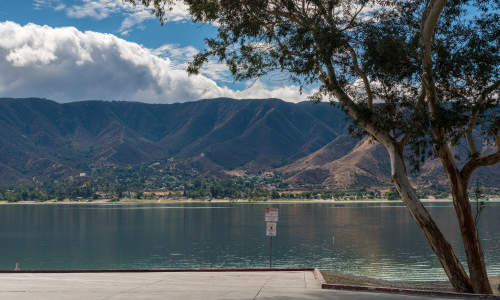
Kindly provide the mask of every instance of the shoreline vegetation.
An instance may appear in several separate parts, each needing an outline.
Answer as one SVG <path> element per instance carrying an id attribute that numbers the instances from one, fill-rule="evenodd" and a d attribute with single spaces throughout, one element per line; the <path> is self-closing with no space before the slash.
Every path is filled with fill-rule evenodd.
<path id="1" fill-rule="evenodd" d="M 116 170 L 108 174 L 96 174 L 88 175 L 84 173 L 67 180 L 59 181 L 45 181 L 34 178 L 32 183 L 20 183 L 12 185 L 0 185 L 0 201 L 4 200 L 12 203 L 21 202 L 76 202 L 138 202 L 142 203 L 153 202 L 269 202 L 276 203 L 281 201 L 288 202 L 318 202 L 333 201 L 337 202 L 360 201 L 391 201 L 400 200 L 400 196 L 393 186 L 367 186 L 336 188 L 319 185 L 309 185 L 305 184 L 293 185 L 286 182 L 284 175 L 267 173 L 222 179 L 200 177 L 196 174 L 186 174 L 180 171 L 163 168 L 164 172 L 148 173 L 149 168 L 133 168 L 128 172 Z M 451 199 L 451 193 L 448 187 L 435 184 L 430 186 L 421 186 L 416 188 L 417 198 L 437 200 L 442 199 Z M 470 199 L 489 199 L 500 198 L 500 187 L 479 185 L 477 181 L 476 186 L 469 189 Z"/>
<path id="2" fill-rule="evenodd" d="M 156 203 L 169 204 L 200 203 L 218 203 L 267 204 L 282 204 L 305 203 L 313 203 L 317 204 L 332 203 L 346 204 L 353 203 L 403 203 L 402 200 L 374 199 L 360 199 L 356 200 L 348 199 L 279 199 L 254 200 L 250 199 L 214 199 L 210 200 L 206 199 L 146 199 L 124 198 L 119 200 L 109 199 L 80 199 L 72 200 L 68 199 L 60 200 L 53 199 L 44 201 L 28 200 L 24 201 L 10 202 L 6 200 L 0 200 L 0 205 L 26 205 L 45 204 L 49 205 L 60 204 L 152 204 Z M 425 203 L 452 203 L 453 200 L 448 198 L 441 199 L 419 199 Z M 500 203 L 500 197 L 490 198 L 487 200 L 480 200 L 481 203 Z M 475 203 L 477 201 L 471 199 L 471 203 Z"/>

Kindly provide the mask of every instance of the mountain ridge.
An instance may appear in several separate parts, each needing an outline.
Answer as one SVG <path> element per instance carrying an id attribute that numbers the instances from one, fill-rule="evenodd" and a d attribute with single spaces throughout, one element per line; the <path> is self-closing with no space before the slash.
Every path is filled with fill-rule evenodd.
<path id="1" fill-rule="evenodd" d="M 10 98 L 0 98 L 0 184 L 28 183 L 35 178 L 42 180 L 60 180 L 84 171 L 89 173 L 104 168 L 128 168 L 155 161 L 173 159 L 188 169 L 195 169 L 203 176 L 220 176 L 268 171 L 284 174 L 286 182 L 293 186 L 320 185 L 328 189 L 369 188 L 375 186 L 390 186 L 390 168 L 387 154 L 381 145 L 367 139 L 361 140 L 352 137 L 348 132 L 348 122 L 345 114 L 338 106 L 325 103 L 315 104 L 311 102 L 292 103 L 277 99 L 250 99 L 238 100 L 226 98 L 206 99 L 192 102 L 168 104 L 151 104 L 121 101 L 87 101 L 60 103 L 51 100 L 35 98 L 18 99 Z M 422 172 L 413 178 L 414 183 L 421 186 L 437 184 L 446 185 L 447 180 L 438 160 L 429 160 L 422 167 Z M 499 185 L 493 178 L 500 176 L 500 165 L 479 169 L 474 179 L 482 178 L 483 183 L 493 187 Z"/>
<path id="2" fill-rule="evenodd" d="M 264 100 L 237 100 L 222 98 L 175 104 L 149 104 L 133 102 L 82 101 L 62 104 L 50 100 L 34 98 L 22 99 L 12 99 L 2 98 L 0 102 L 0 163 L 16 172 L 9 172 L 10 176 L 23 180 L 29 180 L 34 176 L 50 177 L 53 168 L 58 170 L 53 177 L 63 176 L 80 171 L 85 171 L 106 166 L 125 167 L 158 159 L 172 158 L 185 159 L 195 158 L 202 154 L 208 160 L 222 169 L 242 168 L 252 170 L 265 169 L 286 164 L 317 150 L 336 136 L 343 124 L 341 109 L 322 106 L 331 110 L 331 114 L 322 114 L 297 105 L 276 99 Z M 6 174 L 0 180 L 12 181 Z"/>

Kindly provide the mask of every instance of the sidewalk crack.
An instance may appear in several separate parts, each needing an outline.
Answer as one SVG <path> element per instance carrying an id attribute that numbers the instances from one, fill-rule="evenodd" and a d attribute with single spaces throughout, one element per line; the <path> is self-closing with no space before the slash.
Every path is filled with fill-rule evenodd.
<path id="1" fill-rule="evenodd" d="M 272 277 L 268 277 L 257 293 L 253 299 L 254 300 L 256 300 L 259 296 L 265 286 L 271 278 Z"/>

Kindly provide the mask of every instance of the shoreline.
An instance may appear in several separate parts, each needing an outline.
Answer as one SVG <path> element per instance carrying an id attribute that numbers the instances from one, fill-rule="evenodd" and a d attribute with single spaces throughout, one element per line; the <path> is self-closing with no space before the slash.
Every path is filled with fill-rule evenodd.
<path id="1" fill-rule="evenodd" d="M 405 204 L 400 200 L 389 200 L 385 199 L 365 200 L 342 200 L 320 199 L 309 200 L 307 199 L 300 199 L 257 201 L 253 201 L 245 199 L 217 199 L 209 201 L 207 200 L 185 199 L 179 200 L 166 199 L 158 200 L 126 199 L 118 201 L 111 201 L 108 199 L 99 199 L 90 201 L 86 200 L 78 201 L 67 200 L 61 201 L 50 200 L 41 202 L 31 200 L 27 201 L 9 202 L 4 200 L 0 200 L 0 205 L 90 205 L 95 205 L 134 204 L 175 204 L 198 203 L 202 204 L 219 203 L 244 204 L 326 204 L 356 204 L 360 203 L 375 204 L 392 203 Z M 421 202 L 426 203 L 451 203 L 454 201 L 450 199 L 420 199 Z M 485 201 L 487 203 L 500 203 L 500 198 L 496 198 Z M 469 202 L 473 203 L 476 201 L 472 200 Z"/>

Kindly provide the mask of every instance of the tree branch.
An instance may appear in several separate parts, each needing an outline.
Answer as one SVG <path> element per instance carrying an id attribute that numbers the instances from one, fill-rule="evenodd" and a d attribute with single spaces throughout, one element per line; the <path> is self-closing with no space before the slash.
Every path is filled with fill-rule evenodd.
<path id="1" fill-rule="evenodd" d="M 431 48 L 438 19 L 445 5 L 446 0 L 431 0 L 429 5 L 425 9 L 422 21 L 422 24 L 420 40 L 420 45 L 422 53 L 422 60 L 423 72 L 422 77 L 424 86 L 427 92 L 431 111 L 435 115 L 437 106 L 437 96 L 436 89 L 433 77 L 432 64 L 432 50 Z"/>
<path id="2" fill-rule="evenodd" d="M 373 115 L 368 119 L 362 115 L 360 110 L 358 106 L 343 90 L 339 85 L 337 80 L 335 74 L 334 68 L 330 62 L 324 62 L 327 71 L 326 78 L 324 75 L 322 81 L 334 95 L 343 105 L 349 115 L 357 122 L 374 138 L 385 146 L 392 145 L 397 145 L 394 139 L 387 133 L 382 132 L 378 130 L 374 125 Z"/>
<path id="3" fill-rule="evenodd" d="M 297 25 L 301 26 L 305 26 L 304 22 L 298 17 L 289 10 L 286 13 L 280 10 L 284 7 L 281 4 L 276 2 L 275 4 L 274 2 L 275 7 L 270 9 L 269 13 L 274 15 L 276 19 L 277 18 L 281 18 L 292 21 L 293 22 Z M 305 17 L 307 16 L 302 16 Z"/>
<path id="4" fill-rule="evenodd" d="M 458 176 L 459 172 L 454 158 L 448 145 L 448 140 L 443 129 L 438 124 L 438 115 L 439 101 L 433 76 L 432 55 L 432 44 L 436 27 L 439 17 L 445 6 L 447 0 L 430 0 L 430 2 L 426 7 L 423 14 L 420 37 L 419 41 L 422 54 L 422 82 L 426 95 L 427 103 L 432 120 L 432 129 L 433 135 L 436 140 L 439 151 L 439 156 L 448 176 Z"/>
<path id="5" fill-rule="evenodd" d="M 432 55 L 432 50 L 431 48 L 437 22 L 440 15 L 444 7 L 446 0 L 430 0 L 430 2 L 425 9 L 423 14 L 420 37 L 420 47 L 422 54 L 422 82 L 426 94 L 427 102 L 431 116 L 434 121 L 438 119 L 437 113 L 438 107 L 438 98 L 435 84 L 433 76 Z M 433 128 L 433 132 L 437 140 L 445 147 L 447 147 L 447 141 L 443 129 L 438 127 L 434 123 Z"/>
<path id="6" fill-rule="evenodd" d="M 355 13 L 352 17 L 348 24 L 343 28 L 339 30 L 342 32 L 350 28 L 359 14 L 364 8 L 365 7 L 367 2 L 366 2 L 361 5 L 361 7 Z"/>
<path id="7" fill-rule="evenodd" d="M 474 140 L 472 135 L 473 131 L 476 121 L 475 119 L 471 119 L 469 123 L 469 125 L 465 130 L 464 134 L 466 139 L 467 144 L 469 148 L 470 153 L 470 157 L 475 157 L 479 155 L 479 152 L 477 148 Z"/>
<path id="8" fill-rule="evenodd" d="M 469 147 L 470 155 L 471 157 L 475 157 L 479 155 L 479 152 L 477 148 L 473 139 L 472 135 L 474 128 L 477 124 L 477 117 L 479 112 L 479 108 L 473 111 L 473 112 L 469 118 L 469 122 L 467 127 L 465 131 L 465 135 L 467 143 Z M 491 85 L 485 88 L 480 94 L 476 102 L 478 106 L 483 105 L 487 98 L 490 93 L 497 89 L 500 85 L 500 79 Z"/>
<path id="9" fill-rule="evenodd" d="M 492 84 L 484 89 L 481 93 L 478 102 L 484 103 L 485 99 L 487 98 L 490 93 L 494 91 L 500 87 L 500 80 L 498 80 Z"/>
<path id="10" fill-rule="evenodd" d="M 473 172 L 478 168 L 484 166 L 490 166 L 495 164 L 500 163 L 500 150 L 496 152 L 496 153 L 469 160 L 464 166 L 461 171 L 460 173 L 464 182 L 468 183 Z M 500 146 L 499 142 L 498 134 L 497 137 L 497 146 Z"/>
<path id="11" fill-rule="evenodd" d="M 362 79 L 364 84 L 365 90 L 367 94 L 367 99 L 368 107 L 371 112 L 373 112 L 373 97 L 369 81 L 365 72 L 359 67 L 357 55 L 355 51 L 351 46 L 347 46 L 347 49 L 350 53 L 353 61 L 353 65 L 355 70 Z"/>
<path id="12" fill-rule="evenodd" d="M 408 142 L 411 136 L 411 129 L 417 127 L 419 122 L 414 113 L 414 117 L 410 126 L 410 130 L 405 133 L 405 134 L 398 143 L 400 144 L 400 147 L 404 148 L 404 147 Z M 422 89 L 418 97 L 417 103 L 415 107 L 415 112 L 417 111 L 424 105 L 425 101 L 425 94 L 424 89 Z"/>
<path id="13" fill-rule="evenodd" d="M 495 135 L 495 140 L 497 147 L 497 151 L 500 152 L 500 136 L 498 132 L 498 129 Z"/>

